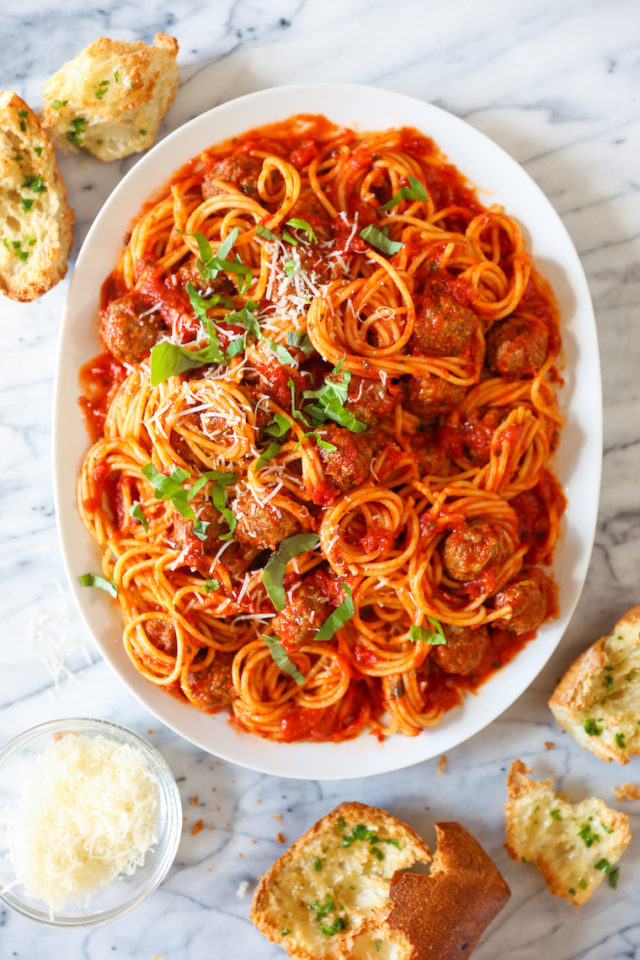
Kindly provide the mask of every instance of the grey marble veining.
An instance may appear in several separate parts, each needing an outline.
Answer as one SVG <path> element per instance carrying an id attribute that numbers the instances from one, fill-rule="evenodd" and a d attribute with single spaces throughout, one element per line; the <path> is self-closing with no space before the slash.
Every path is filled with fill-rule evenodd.
<path id="1" fill-rule="evenodd" d="M 427 0 L 231 0 L 139 3 L 25 0 L 0 8 L 0 87 L 14 89 L 36 107 L 45 78 L 99 34 L 150 41 L 157 29 L 176 35 L 180 41 L 181 87 L 160 135 L 224 100 L 271 85 L 324 79 L 372 83 L 431 101 L 466 119 L 513 155 L 544 190 L 563 219 L 582 258 L 594 300 L 600 341 L 605 402 L 604 471 L 598 530 L 586 588 L 567 634 L 551 662 L 523 696 L 491 727 L 450 753 L 444 774 L 437 776 L 437 759 L 398 773 L 343 784 L 280 780 L 221 763 L 170 733 L 130 697 L 98 655 L 68 599 L 58 548 L 51 488 L 50 412 L 57 333 L 67 282 L 30 307 L 1 302 L 0 399 L 0 610 L 0 742 L 34 723 L 56 716 L 97 714 L 131 726 L 158 746 L 179 778 L 186 826 L 177 862 L 160 890 L 132 914 L 107 926 L 85 931 L 59 931 L 38 926 L 0 909 L 0 958 L 91 960 L 209 960 L 231 956 L 276 960 L 285 954 L 258 935 L 247 918 L 255 878 L 283 849 L 278 833 L 291 841 L 339 800 L 356 799 L 388 807 L 433 841 L 434 821 L 458 818 L 492 854 L 512 888 L 512 899 L 475 952 L 478 960 L 617 960 L 640 957 L 640 847 L 637 838 L 623 858 L 618 891 L 603 885 L 582 911 L 550 896 L 537 870 L 511 861 L 502 847 L 506 769 L 518 755 L 575 799 L 594 792 L 612 803 L 611 785 L 640 780 L 640 758 L 613 770 L 581 750 L 555 726 L 545 702 L 556 680 L 575 654 L 640 597 L 640 340 L 635 329 L 640 293 L 640 8 L 635 0 L 541 0 L 438 3 Z M 76 251 L 104 199 L 136 158 L 105 165 L 84 157 L 64 157 L 61 165 L 77 220 Z M 52 635 L 75 676 L 55 682 L 36 649 L 43 650 L 43 635 Z M 630 812 L 632 831 L 640 832 L 640 803 L 622 805 Z M 247 897 L 236 896 L 244 880 L 251 884 Z"/>

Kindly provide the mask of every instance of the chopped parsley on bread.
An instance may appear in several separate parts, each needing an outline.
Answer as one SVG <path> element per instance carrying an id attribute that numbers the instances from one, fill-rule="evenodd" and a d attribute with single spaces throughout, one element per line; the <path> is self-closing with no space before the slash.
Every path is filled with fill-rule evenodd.
<path id="1" fill-rule="evenodd" d="M 448 960 L 469 955 L 483 931 L 509 897 L 509 890 L 488 855 L 458 823 L 437 825 L 439 846 L 430 876 L 402 872 L 417 862 L 427 864 L 432 860 L 429 848 L 411 828 L 383 810 L 358 803 L 344 803 L 320 820 L 276 862 L 258 884 L 250 915 L 258 929 L 296 960 L 347 960 L 355 957 L 382 960 Z"/>
<path id="2" fill-rule="evenodd" d="M 553 780 L 537 781 L 528 778 L 532 770 L 516 758 L 510 769 L 507 782 L 508 798 L 505 810 L 506 818 L 507 851 L 513 859 L 533 863 L 541 872 L 551 892 L 581 907 L 607 875 L 612 886 L 617 885 L 618 869 L 616 865 L 631 840 L 627 814 L 611 809 L 600 799 L 594 797 L 572 804 L 552 790 Z"/>
<path id="3" fill-rule="evenodd" d="M 628 763 L 630 756 L 640 753 L 640 604 L 630 609 L 615 625 L 611 633 L 599 639 L 570 666 L 551 697 L 549 706 L 558 723 L 575 737 L 579 744 L 607 762 L 614 760 L 622 765 Z"/>
<path id="4" fill-rule="evenodd" d="M 53 148 L 36 115 L 18 95 L 11 91 L 0 91 L 0 284 L 0 291 L 13 300 L 32 301 L 46 292 L 65 276 L 73 238 L 74 215 L 66 200 L 66 190 L 57 165 Z"/>
<path id="5" fill-rule="evenodd" d="M 100 37 L 59 69 L 44 85 L 42 120 L 57 146 L 86 151 L 103 161 L 117 159 L 149 148 L 154 140 L 161 122 L 174 99 L 178 87 L 177 40 L 159 32 L 152 47 L 141 41 L 129 42 Z"/>

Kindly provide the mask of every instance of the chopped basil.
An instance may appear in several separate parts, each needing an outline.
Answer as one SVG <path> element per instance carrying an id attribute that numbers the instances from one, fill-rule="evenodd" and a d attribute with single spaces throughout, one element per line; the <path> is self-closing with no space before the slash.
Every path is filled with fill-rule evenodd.
<path id="1" fill-rule="evenodd" d="M 261 453 L 256 462 L 256 469 L 259 469 L 275 457 L 279 452 L 282 445 L 272 441 L 262 453 Z"/>
<path id="2" fill-rule="evenodd" d="M 84 586 L 97 587 L 105 591 L 115 598 L 118 596 L 118 588 L 113 580 L 109 581 L 102 577 L 91 573 L 89 573 L 79 576 L 80 583 Z"/>
<path id="3" fill-rule="evenodd" d="M 29 211 L 35 201 L 31 198 L 26 198 L 22 197 L 21 200 L 22 209 L 26 212 Z"/>
<path id="4" fill-rule="evenodd" d="M 417 625 L 411 625 L 409 633 L 409 640 L 415 642 L 421 642 L 430 645 L 447 645 L 447 640 L 441 623 L 437 620 L 427 616 L 427 619 L 434 629 L 430 630 Z"/>
<path id="5" fill-rule="evenodd" d="M 606 874 L 611 870 L 611 863 L 605 858 L 600 858 L 594 865 L 594 869 L 598 870 Z"/>
<path id="6" fill-rule="evenodd" d="M 305 331 L 288 331 L 286 335 L 286 345 L 298 347 L 308 357 L 315 349 L 308 335 Z"/>
<path id="7" fill-rule="evenodd" d="M 268 228 L 260 224 L 256 226 L 256 234 L 261 237 L 270 241 L 278 241 L 279 239 L 275 233 Z"/>
<path id="8" fill-rule="evenodd" d="M 367 425 L 358 419 L 344 407 L 348 393 L 348 386 L 351 379 L 351 372 L 342 369 L 344 357 L 333 369 L 319 389 L 312 391 L 304 391 L 303 395 L 305 399 L 316 399 L 318 404 L 308 405 L 306 409 L 318 422 L 334 421 L 352 432 L 361 433 L 367 429 Z"/>
<path id="9" fill-rule="evenodd" d="M 404 199 L 408 199 L 414 201 L 428 201 L 428 196 L 424 187 L 420 180 L 412 176 L 409 176 L 410 187 L 401 187 L 389 201 L 379 208 L 385 211 L 394 207 Z"/>
<path id="10" fill-rule="evenodd" d="M 289 378 L 286 385 L 289 387 L 291 395 L 291 414 L 293 418 L 306 425 L 306 419 L 302 413 L 302 412 L 296 409 L 295 400 L 295 384 L 293 379 Z"/>
<path id="11" fill-rule="evenodd" d="M 219 590 L 220 585 L 218 579 L 213 578 L 207 579 L 204 583 L 204 591 L 208 594 L 215 591 Z"/>
<path id="12" fill-rule="evenodd" d="M 169 476 L 155 470 L 152 463 L 147 463 L 142 468 L 142 473 L 155 489 L 157 499 L 170 500 L 174 508 L 183 518 L 194 520 L 194 534 L 204 540 L 205 524 L 197 520 L 194 509 L 189 503 L 208 481 L 213 481 L 211 492 L 211 499 L 214 506 L 225 518 L 229 526 L 229 532 L 218 538 L 223 541 L 231 539 L 236 525 L 236 519 L 232 512 L 225 506 L 226 486 L 237 479 L 237 474 L 227 474 L 216 471 L 208 471 L 199 478 L 189 491 L 182 486 L 183 481 L 190 478 L 190 474 L 179 467 Z"/>
<path id="13" fill-rule="evenodd" d="M 384 232 L 374 225 L 369 225 L 360 232 L 360 237 L 382 253 L 388 256 L 392 256 L 402 248 L 403 243 L 398 241 L 392 241 Z"/>
<path id="14" fill-rule="evenodd" d="M 586 847 L 589 848 L 596 842 L 600 840 L 600 836 L 593 832 L 589 824 L 585 822 L 580 825 L 580 829 L 578 831 L 578 835 L 584 842 Z"/>
<path id="15" fill-rule="evenodd" d="M 294 246 L 298 246 L 298 242 L 292 235 L 289 231 L 283 229 L 282 235 L 282 239 Z"/>
<path id="16" fill-rule="evenodd" d="M 602 727 L 598 726 L 596 719 L 590 718 L 585 721 L 584 725 L 584 729 L 586 733 L 590 736 L 597 736 L 601 735 L 602 731 Z"/>
<path id="17" fill-rule="evenodd" d="M 229 527 L 229 531 L 223 535 L 220 535 L 218 539 L 222 541 L 227 541 L 232 539 L 237 522 L 236 518 L 232 511 L 226 507 L 226 487 L 237 479 L 237 475 L 233 474 L 226 474 L 215 471 L 208 471 L 203 477 L 214 481 L 210 494 L 213 505 L 221 514 L 225 519 Z"/>
<path id="18" fill-rule="evenodd" d="M 615 733 L 615 742 L 618 747 L 622 750 L 626 749 L 625 734 L 621 732 Z"/>
<path id="19" fill-rule="evenodd" d="M 287 225 L 305 232 L 311 242 L 317 242 L 317 238 L 315 233 L 308 221 L 300 218 L 293 218 L 287 221 Z"/>
<path id="20" fill-rule="evenodd" d="M 236 226 L 219 246 L 215 256 L 208 240 L 202 233 L 184 234 L 195 237 L 199 249 L 200 259 L 196 262 L 199 271 L 203 279 L 214 279 L 220 271 L 236 274 L 238 278 L 239 293 L 245 293 L 252 281 L 252 272 L 250 268 L 242 263 L 237 256 L 234 261 L 226 260 L 240 232 Z"/>
<path id="21" fill-rule="evenodd" d="M 295 271 L 295 267 L 296 265 L 294 260 L 287 260 L 284 265 L 284 270 L 287 277 L 290 278 L 292 277 Z"/>
<path id="22" fill-rule="evenodd" d="M 318 435 L 316 431 L 311 431 L 304 434 L 297 443 L 292 452 L 295 453 L 305 439 L 313 437 L 315 439 L 318 446 L 329 451 L 334 452 L 338 449 L 334 444 L 324 440 Z"/>
<path id="23" fill-rule="evenodd" d="M 205 521 L 195 518 L 193 522 L 193 533 L 199 540 L 204 541 L 207 539 L 207 532 L 210 522 Z"/>
<path id="24" fill-rule="evenodd" d="M 563 819 L 562 818 L 559 808 L 555 808 L 550 811 L 550 816 L 554 819 L 559 821 Z"/>
<path id="25" fill-rule="evenodd" d="M 616 890 L 617 886 L 619 877 L 619 866 L 609 872 L 608 877 L 609 883 L 612 888 Z"/>
<path id="26" fill-rule="evenodd" d="M 21 187 L 30 189 L 36 193 L 41 193 L 46 192 L 47 188 L 44 184 L 41 175 L 38 175 L 27 178 Z"/>
<path id="27" fill-rule="evenodd" d="M 294 364 L 295 360 L 286 348 L 263 335 L 257 318 L 253 312 L 258 308 L 258 304 L 252 301 L 248 301 L 242 309 L 228 315 L 224 318 L 224 322 L 233 325 L 242 325 L 259 340 L 263 340 L 276 355 L 282 364 Z"/>
<path id="28" fill-rule="evenodd" d="M 285 651 L 278 637 L 265 634 L 263 637 L 266 643 L 272 658 L 281 671 L 292 677 L 298 685 L 304 684 L 304 678 L 298 669 L 288 656 Z"/>
<path id="29" fill-rule="evenodd" d="M 142 510 L 140 502 L 135 502 L 130 508 L 129 512 L 131 517 L 141 523 L 146 533 L 149 529 L 149 525 Z"/>
<path id="30" fill-rule="evenodd" d="M 332 612 L 319 629 L 311 642 L 318 643 L 331 639 L 339 628 L 340 628 L 354 616 L 355 610 L 352 597 L 352 592 L 348 584 L 342 583 L 342 587 L 347 595 L 346 599 Z"/>
<path id="31" fill-rule="evenodd" d="M 288 562 L 299 555 L 315 548 L 319 541 L 318 535 L 313 533 L 295 535 L 284 540 L 270 558 L 263 572 L 263 584 L 268 595 L 277 611 L 282 610 L 286 604 L 286 595 L 283 582 Z"/>
<path id="32" fill-rule="evenodd" d="M 266 425 L 264 432 L 270 436 L 283 437 L 291 429 L 291 425 L 286 417 L 278 413 L 274 413 L 274 421 Z"/>

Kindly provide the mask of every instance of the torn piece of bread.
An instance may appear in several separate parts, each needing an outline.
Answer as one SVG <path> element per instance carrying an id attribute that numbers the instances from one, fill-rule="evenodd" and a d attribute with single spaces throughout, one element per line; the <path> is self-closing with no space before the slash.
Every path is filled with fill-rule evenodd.
<path id="1" fill-rule="evenodd" d="M 74 215 L 66 200 L 66 190 L 57 165 L 53 148 L 37 117 L 24 101 L 12 91 L 0 91 L 0 291 L 15 301 L 32 301 L 46 292 L 65 276 L 73 238 Z"/>
<path id="2" fill-rule="evenodd" d="M 613 787 L 613 793 L 618 801 L 631 801 L 640 800 L 640 786 L 632 783 L 625 783 L 620 786 Z"/>
<path id="3" fill-rule="evenodd" d="M 87 151 L 102 161 L 108 161 L 147 149 L 152 145 L 161 122 L 173 101 L 178 87 L 177 40 L 160 32 L 155 36 L 153 47 L 139 41 L 129 42 L 100 37 L 57 71 L 44 85 L 42 120 L 57 145 Z"/>
<path id="4" fill-rule="evenodd" d="M 254 896 L 251 917 L 258 929 L 272 941 L 280 943 L 290 956 L 304 960 L 331 960 L 336 957 L 346 935 L 357 928 L 369 913 L 386 903 L 393 874 L 417 862 L 428 863 L 431 858 L 430 850 L 412 829 L 383 810 L 353 802 L 342 804 L 319 821 L 281 856 L 261 880 Z"/>
<path id="5" fill-rule="evenodd" d="M 540 870 L 551 892 L 572 901 L 577 906 L 583 905 L 607 874 L 617 878 L 614 867 L 631 840 L 628 815 L 610 808 L 599 798 L 590 798 L 573 805 L 552 790 L 553 780 L 533 781 L 527 776 L 532 770 L 516 758 L 510 769 L 507 782 L 508 800 L 505 810 L 506 820 L 507 850 L 513 859 L 531 862 Z"/>
<path id="6" fill-rule="evenodd" d="M 570 666 L 549 701 L 549 706 L 558 723 L 574 736 L 578 743 L 605 761 L 626 764 L 631 756 L 640 753 L 640 604 L 630 609 L 615 625 L 610 634 L 599 639 Z"/>
<path id="7" fill-rule="evenodd" d="M 429 874 L 398 873 L 392 878 L 388 902 L 366 920 L 359 930 L 347 936 L 338 955 L 341 960 L 355 958 L 385 960 L 450 960 L 470 956 L 484 931 L 510 898 L 509 888 L 491 859 L 476 840 L 457 822 L 436 823 L 437 849 Z"/>

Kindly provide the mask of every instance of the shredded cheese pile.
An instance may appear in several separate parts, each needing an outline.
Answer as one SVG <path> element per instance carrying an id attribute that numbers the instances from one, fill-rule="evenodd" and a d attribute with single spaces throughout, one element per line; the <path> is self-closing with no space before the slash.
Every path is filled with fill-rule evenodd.
<path id="1" fill-rule="evenodd" d="M 146 854 L 158 838 L 158 813 L 159 805 L 157 779 L 140 749 L 100 736 L 67 734 L 49 747 L 36 760 L 25 781 L 20 802 L 8 817 L 8 846 L 17 881 L 30 895 L 45 901 L 51 912 L 60 911 L 67 903 L 86 904 L 91 896 L 122 874 L 130 875 L 143 863 Z"/>

